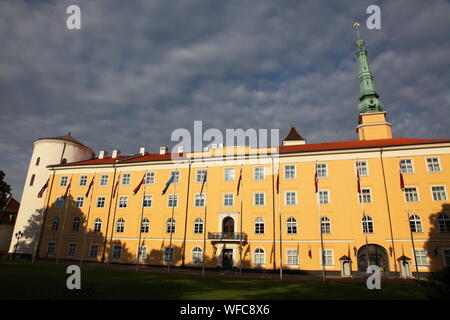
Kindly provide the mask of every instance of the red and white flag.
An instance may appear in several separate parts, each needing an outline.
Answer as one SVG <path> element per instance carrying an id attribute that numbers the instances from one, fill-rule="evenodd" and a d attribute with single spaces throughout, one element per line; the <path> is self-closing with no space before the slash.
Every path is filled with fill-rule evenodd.
<path id="1" fill-rule="evenodd" d="M 357 191 L 359 195 L 361 192 L 360 176 L 359 172 L 359 168 L 357 166 L 356 170 L 357 172 Z"/>
<path id="2" fill-rule="evenodd" d="M 133 191 L 133 195 L 135 195 L 139 190 L 142 184 L 146 183 L 145 182 L 146 173 L 144 173 L 144 175 L 140 182 L 137 186 Z"/>
<path id="3" fill-rule="evenodd" d="M 42 198 L 44 192 L 48 186 L 49 181 L 49 177 L 47 181 L 44 185 L 39 192 L 37 196 L 38 198 Z"/>
<path id="4" fill-rule="evenodd" d="M 315 166 L 315 176 L 314 180 L 315 178 L 314 184 L 315 182 L 315 193 L 319 192 L 318 191 L 318 178 L 317 167 L 317 163 Z"/>
<path id="5" fill-rule="evenodd" d="M 118 178 L 114 187 L 113 194 L 113 198 L 115 197 L 117 189 L 119 184 L 120 178 L 120 173 L 118 177 Z"/>
<path id="6" fill-rule="evenodd" d="M 239 196 L 239 192 L 242 178 L 242 168 L 241 166 L 240 175 L 238 180 L 237 191 L 237 196 Z"/>
<path id="7" fill-rule="evenodd" d="M 280 182 L 279 177 L 280 179 L 279 174 L 279 169 L 278 172 L 276 185 L 276 189 L 278 195 L 279 193 Z"/>
<path id="8" fill-rule="evenodd" d="M 91 181 L 89 185 L 86 193 L 85 195 L 87 198 L 89 194 L 94 182 L 95 176 L 95 174 Z"/>

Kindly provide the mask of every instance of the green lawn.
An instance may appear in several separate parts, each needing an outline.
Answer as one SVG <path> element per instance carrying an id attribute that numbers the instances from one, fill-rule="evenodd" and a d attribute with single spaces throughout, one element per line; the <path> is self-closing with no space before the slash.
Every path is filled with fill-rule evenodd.
<path id="1" fill-rule="evenodd" d="M 425 299 L 424 290 L 413 281 L 406 282 L 382 280 L 381 290 L 368 290 L 364 280 L 359 281 L 351 280 L 330 280 L 325 284 L 317 280 L 302 280 L 285 277 L 285 280 L 242 277 L 221 276 L 220 274 L 210 273 L 204 278 L 200 275 L 183 274 L 178 270 L 174 270 L 169 274 L 146 269 L 137 272 L 132 268 L 123 268 L 82 265 L 82 290 L 67 290 L 66 285 L 66 280 L 69 275 L 66 272 L 67 264 L 16 262 L 0 261 L 0 300 L 7 299 L 190 299 L 223 299 L 227 300 L 242 299 Z"/>

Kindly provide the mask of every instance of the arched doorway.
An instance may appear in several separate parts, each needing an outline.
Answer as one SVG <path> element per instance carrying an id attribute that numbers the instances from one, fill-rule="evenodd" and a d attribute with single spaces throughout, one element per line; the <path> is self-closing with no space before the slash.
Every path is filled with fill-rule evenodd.
<path id="1" fill-rule="evenodd" d="M 233 218 L 229 217 L 227 217 L 223 219 L 222 226 L 222 232 L 227 233 L 234 233 L 234 222 Z"/>
<path id="2" fill-rule="evenodd" d="M 388 255 L 386 249 L 376 244 L 368 244 L 369 260 L 369 265 L 375 265 L 379 266 L 381 270 L 381 274 L 384 274 L 389 271 L 389 266 Z M 366 258 L 367 250 L 365 245 L 358 250 L 358 271 L 366 273 L 367 268 L 367 256 Z"/>

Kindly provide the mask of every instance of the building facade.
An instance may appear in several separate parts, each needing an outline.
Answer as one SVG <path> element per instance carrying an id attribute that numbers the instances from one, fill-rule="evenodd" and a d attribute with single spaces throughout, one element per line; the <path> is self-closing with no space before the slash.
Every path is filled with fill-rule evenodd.
<path id="1" fill-rule="evenodd" d="M 49 163 L 41 185 L 49 181 L 43 197 L 29 211 L 41 210 L 40 228 L 34 237 L 35 247 L 34 254 L 41 259 L 78 260 L 106 263 L 122 263 L 148 265 L 171 265 L 180 267 L 235 268 L 262 270 L 286 270 L 308 273 L 325 271 L 346 276 L 365 271 L 368 264 L 380 266 L 384 274 L 411 276 L 416 272 L 430 272 L 450 265 L 450 211 L 448 190 L 450 178 L 450 140 L 393 138 L 384 108 L 376 91 L 363 42 L 358 36 L 356 44 L 360 86 L 359 121 L 357 127 L 358 141 L 309 144 L 293 126 L 280 147 L 263 149 L 215 146 L 205 151 L 170 153 L 164 148 L 157 154 L 148 154 L 143 149 L 137 154 L 125 156 L 114 150 L 109 158 L 102 150 L 97 158 L 86 152 L 73 161 Z M 36 200 L 39 189 L 28 190 L 24 189 Z M 173 175 L 173 183 L 167 183 Z"/>

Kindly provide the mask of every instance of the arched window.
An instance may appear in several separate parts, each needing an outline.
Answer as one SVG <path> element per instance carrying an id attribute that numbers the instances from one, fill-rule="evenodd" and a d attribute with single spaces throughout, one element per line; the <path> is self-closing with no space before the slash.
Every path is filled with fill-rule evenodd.
<path id="1" fill-rule="evenodd" d="M 100 218 L 96 218 L 95 222 L 94 223 L 94 232 L 99 232 L 101 231 L 101 227 L 102 221 Z"/>
<path id="2" fill-rule="evenodd" d="M 149 233 L 149 228 L 150 222 L 148 218 L 144 218 L 142 221 L 141 226 L 141 233 Z"/>
<path id="3" fill-rule="evenodd" d="M 175 219 L 169 218 L 166 223 L 166 233 L 174 233 L 175 231 L 175 223 L 176 223 Z"/>
<path id="4" fill-rule="evenodd" d="M 438 219 L 438 223 L 440 232 L 450 232 L 450 217 L 446 214 L 443 213 L 439 215 Z"/>
<path id="5" fill-rule="evenodd" d="M 413 214 L 415 215 L 411 215 L 409 219 L 410 223 L 411 232 L 418 233 L 424 232 L 423 231 L 422 226 L 422 222 L 420 216 Z"/>
<path id="6" fill-rule="evenodd" d="M 66 164 L 67 163 L 67 159 L 65 158 L 64 157 L 61 161 L 61 164 Z"/>
<path id="7" fill-rule="evenodd" d="M 59 226 L 59 221 L 60 221 L 59 217 L 55 216 L 53 219 L 52 224 L 52 230 L 54 231 L 58 230 Z"/>
<path id="8" fill-rule="evenodd" d="M 79 230 L 80 224 L 80 218 L 76 217 L 73 219 L 72 226 L 72 231 L 76 232 L 77 231 Z"/>
<path id="9" fill-rule="evenodd" d="M 123 218 L 119 218 L 117 221 L 116 230 L 116 232 L 121 233 L 125 232 L 124 231 L 125 220 Z"/>
<path id="10" fill-rule="evenodd" d="M 35 174 L 34 173 L 31 177 L 30 181 L 29 186 L 33 186 L 35 178 Z"/>
<path id="11" fill-rule="evenodd" d="M 264 234 L 264 219 L 260 217 L 259 217 L 255 219 L 255 224 L 254 222 L 255 230 L 255 234 Z"/>
<path id="12" fill-rule="evenodd" d="M 321 224 L 322 232 L 323 234 L 327 234 L 331 233 L 331 226 L 330 219 L 327 217 L 325 216 L 321 218 Z"/>
<path id="13" fill-rule="evenodd" d="M 203 219 L 199 218 L 196 218 L 194 222 L 194 233 L 197 234 L 203 234 Z"/>
<path id="14" fill-rule="evenodd" d="M 265 252 L 263 248 L 259 248 L 259 247 L 254 250 L 254 264 L 261 265 L 265 264 Z"/>
<path id="15" fill-rule="evenodd" d="M 36 160 L 35 166 L 36 165 L 37 167 L 40 163 L 40 158 L 39 156 Z"/>
<path id="16" fill-rule="evenodd" d="M 363 229 L 363 233 L 373 233 L 374 231 L 374 226 L 372 218 L 369 216 L 365 216 L 364 218 L 363 216 L 362 223 Z"/>
<path id="17" fill-rule="evenodd" d="M 287 228 L 287 234 L 297 234 L 297 222 L 295 218 L 293 217 L 291 217 L 287 219 L 287 224 L 286 222 Z"/>
<path id="18" fill-rule="evenodd" d="M 197 264 L 199 264 L 203 262 L 203 251 L 201 247 L 195 246 L 192 251 L 192 263 Z"/>

